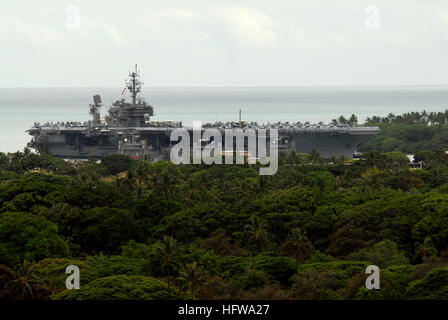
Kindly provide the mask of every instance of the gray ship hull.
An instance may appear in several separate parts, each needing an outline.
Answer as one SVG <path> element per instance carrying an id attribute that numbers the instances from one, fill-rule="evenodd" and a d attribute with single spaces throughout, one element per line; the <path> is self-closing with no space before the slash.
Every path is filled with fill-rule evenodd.
<path id="1" fill-rule="evenodd" d="M 295 134 L 291 135 L 290 147 L 285 150 L 293 150 L 298 153 L 309 153 L 313 149 L 319 152 L 323 157 L 328 158 L 334 156 L 338 157 L 339 156 L 352 157 L 357 150 L 359 145 L 370 137 L 369 135 L 355 135 L 347 133 L 331 134 L 322 134 L 317 133 L 313 134 Z"/>
<path id="2" fill-rule="evenodd" d="M 154 160 L 169 160 L 170 150 L 175 143 L 170 141 L 170 133 L 175 128 L 161 128 L 142 127 L 133 129 L 125 128 L 110 128 L 103 133 L 99 132 L 86 134 L 87 129 L 81 128 L 74 130 L 66 129 L 53 132 L 42 128 L 29 145 L 32 149 L 44 145 L 53 156 L 66 159 L 76 159 L 99 158 L 112 154 L 124 154 L 137 157 L 148 156 Z M 378 133 L 377 130 L 361 130 L 365 128 L 347 128 L 343 130 L 308 129 L 299 130 L 279 130 L 279 142 L 278 147 L 279 151 L 288 151 L 292 150 L 298 153 L 309 153 L 313 148 L 326 158 L 342 156 L 352 157 L 360 144 L 371 136 Z M 124 136 L 129 137 L 138 136 L 138 140 L 125 141 Z M 190 129 L 190 137 L 194 136 Z"/>

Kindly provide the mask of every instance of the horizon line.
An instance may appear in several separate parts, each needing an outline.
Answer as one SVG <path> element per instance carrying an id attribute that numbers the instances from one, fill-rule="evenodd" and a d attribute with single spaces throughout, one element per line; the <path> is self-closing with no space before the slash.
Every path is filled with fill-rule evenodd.
<path id="1" fill-rule="evenodd" d="M 389 88 L 398 87 L 448 87 L 448 83 L 446 84 L 392 84 L 370 85 L 369 84 L 353 85 L 344 84 L 340 85 L 325 84 L 321 85 L 317 84 L 305 85 L 237 85 L 239 86 L 231 85 L 200 85 L 178 86 L 180 85 L 172 86 L 144 86 L 147 88 L 193 88 L 236 88 L 234 89 L 243 88 L 304 88 L 302 87 L 311 88 L 318 88 L 322 87 L 331 88 L 345 88 L 349 87 L 354 88 L 391 87 Z M 47 88 L 56 89 L 76 89 L 99 88 L 121 88 L 121 86 L 110 86 L 108 85 L 104 86 L 100 85 L 98 86 L 0 86 L 0 89 L 43 89 Z"/>

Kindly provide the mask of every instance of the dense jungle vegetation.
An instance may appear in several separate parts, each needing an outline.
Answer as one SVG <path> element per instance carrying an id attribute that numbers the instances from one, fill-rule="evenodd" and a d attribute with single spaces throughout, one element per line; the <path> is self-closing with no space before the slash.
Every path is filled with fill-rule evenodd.
<path id="1" fill-rule="evenodd" d="M 177 166 L 167 162 L 148 163 L 119 155 L 108 156 L 100 163 L 93 161 L 66 162 L 46 154 L 35 154 L 26 149 L 22 152 L 0 154 L 0 298 L 7 299 L 382 299 L 448 299 L 448 156 L 444 151 L 448 145 L 448 113 L 430 113 L 424 112 L 368 118 L 364 125 L 378 125 L 383 131 L 360 146 L 365 156 L 359 161 L 343 158 L 325 159 L 313 150 L 310 154 L 280 153 L 278 173 L 273 176 L 260 176 L 258 165 Z M 65 290 L 65 268 L 71 264 L 78 265 L 81 273 L 81 290 Z M 372 263 L 381 268 L 381 290 L 365 289 L 365 268 Z M 424 161 L 424 169 L 410 170 L 405 153 L 414 153 L 416 162 Z M 357 116 L 334 119 L 332 124 L 357 125 Z"/>
<path id="2" fill-rule="evenodd" d="M 399 115 L 395 115 L 391 113 L 385 117 L 381 117 L 375 116 L 371 118 L 367 118 L 364 125 L 373 126 L 379 126 L 381 130 L 380 134 L 362 144 L 359 148 L 359 151 L 364 151 L 379 150 L 384 152 L 395 151 L 400 151 L 405 153 L 412 154 L 426 150 L 430 150 L 447 149 L 448 143 L 448 110 L 444 112 L 412 112 Z M 356 118 L 351 117 L 348 121 L 343 117 L 338 120 L 333 120 L 339 123 L 356 123 Z"/>
<path id="3" fill-rule="evenodd" d="M 409 170 L 407 156 L 397 151 L 384 153 L 377 151 L 368 152 L 358 161 L 341 158 L 323 159 L 316 151 L 310 154 L 280 153 L 279 170 L 275 176 L 260 176 L 257 165 L 194 165 L 176 166 L 169 162 L 148 163 L 119 155 L 108 156 L 101 161 L 65 162 L 47 154 L 37 155 L 26 149 L 22 152 L 0 155 L 0 297 L 4 299 L 329 299 L 448 299 L 448 156 L 442 151 L 425 151 L 418 156 L 427 162 L 422 170 Z M 373 263 L 381 268 L 381 290 L 365 289 L 365 267 Z M 65 268 L 71 264 L 78 265 L 81 273 L 81 290 L 65 290 Z"/>

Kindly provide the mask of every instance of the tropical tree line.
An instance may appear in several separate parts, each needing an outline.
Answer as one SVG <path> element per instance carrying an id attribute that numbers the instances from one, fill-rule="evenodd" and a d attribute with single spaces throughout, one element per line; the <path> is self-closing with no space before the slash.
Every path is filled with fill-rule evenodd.
<path id="1" fill-rule="evenodd" d="M 7 299 L 400 299 L 446 299 L 448 280 L 448 157 L 443 150 L 427 151 L 415 156 L 425 162 L 423 169 L 410 170 L 407 155 L 397 152 L 367 151 L 359 161 L 337 156 L 327 160 L 314 150 L 310 154 L 280 153 L 278 173 L 273 176 L 259 176 L 259 165 L 177 165 L 161 161 L 153 164 L 119 155 L 106 156 L 100 164 L 94 161 L 65 162 L 45 154 L 34 154 L 25 149 L 22 153 L 0 154 L 0 297 Z M 365 267 L 371 264 L 380 266 L 382 290 L 365 289 Z M 65 290 L 65 268 L 71 264 L 78 265 L 81 273 L 81 290 Z"/>

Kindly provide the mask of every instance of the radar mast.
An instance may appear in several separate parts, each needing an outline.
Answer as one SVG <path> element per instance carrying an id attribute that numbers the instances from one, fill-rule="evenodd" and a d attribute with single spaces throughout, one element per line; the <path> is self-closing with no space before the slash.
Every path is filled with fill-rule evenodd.
<path id="1" fill-rule="evenodd" d="M 132 104 L 136 104 L 136 101 L 137 95 L 141 90 L 141 85 L 144 83 L 138 78 L 140 77 L 140 73 L 137 68 L 137 64 L 135 64 L 135 71 L 131 72 L 129 72 L 129 77 L 126 81 L 126 86 L 129 91 L 130 91 L 132 98 Z"/>

